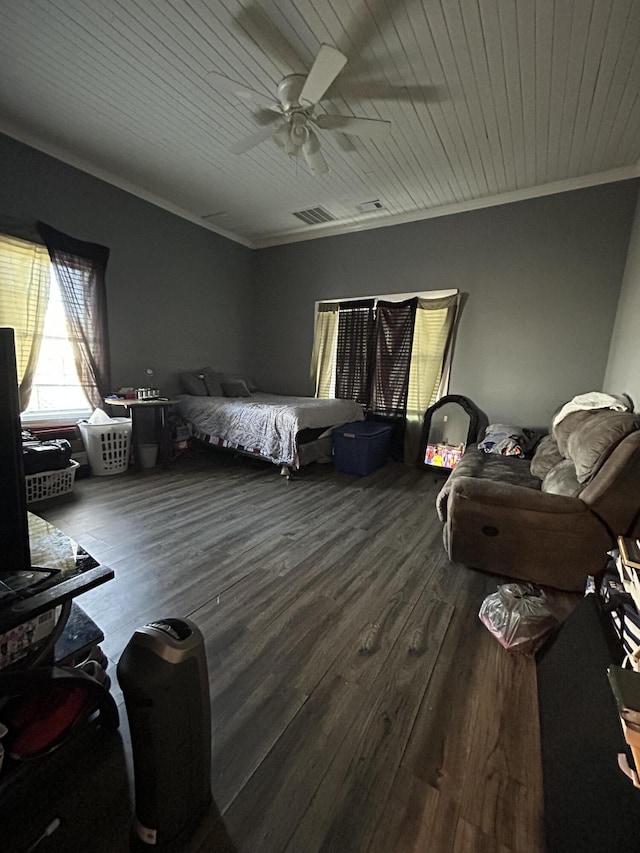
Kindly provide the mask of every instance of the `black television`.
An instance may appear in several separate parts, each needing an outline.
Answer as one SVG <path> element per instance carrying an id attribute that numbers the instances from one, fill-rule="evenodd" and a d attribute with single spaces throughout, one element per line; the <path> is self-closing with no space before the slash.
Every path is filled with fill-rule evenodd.
<path id="1" fill-rule="evenodd" d="M 13 328 L 0 328 L 0 544 L 0 572 L 4 574 L 31 570 L 28 520 L 22 452 L 22 443 L 14 332 Z"/>

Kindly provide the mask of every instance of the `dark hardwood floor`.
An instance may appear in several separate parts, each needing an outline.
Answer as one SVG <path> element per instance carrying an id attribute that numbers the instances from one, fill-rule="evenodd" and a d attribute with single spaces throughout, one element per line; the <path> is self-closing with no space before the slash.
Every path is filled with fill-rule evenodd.
<path id="1" fill-rule="evenodd" d="M 198 624 L 206 640 L 212 712 L 212 791 L 232 848 L 242 853 L 392 853 L 462 851 L 536 852 L 543 849 L 541 772 L 535 670 L 532 658 L 506 653 L 478 620 L 479 603 L 502 580 L 449 563 L 444 554 L 433 502 L 443 478 L 392 462 L 365 479 L 335 473 L 331 466 L 312 465 L 289 483 L 267 464 L 210 450 L 177 462 L 169 469 L 77 480 L 73 495 L 29 507 L 78 540 L 95 558 L 114 569 L 117 578 L 78 600 L 101 627 L 122 722 L 118 735 L 91 732 L 43 775 L 47 797 L 27 790 L 21 796 L 35 804 L 24 847 L 57 815 L 63 820 L 60 829 L 38 847 L 38 851 L 127 851 L 133 804 L 131 760 L 126 715 L 114 667 L 135 628 L 164 616 L 188 617 Z M 193 853 L 216 850 L 220 831 L 211 817 L 201 824 L 186 850 Z"/>

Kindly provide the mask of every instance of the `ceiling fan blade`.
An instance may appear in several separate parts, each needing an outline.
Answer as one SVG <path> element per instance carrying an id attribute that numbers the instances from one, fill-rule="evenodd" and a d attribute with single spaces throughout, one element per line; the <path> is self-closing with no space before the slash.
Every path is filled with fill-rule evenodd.
<path id="1" fill-rule="evenodd" d="M 342 96 L 350 96 L 368 100 L 372 99 L 399 102 L 410 102 L 417 101 L 428 104 L 433 103 L 438 103 L 448 96 L 445 86 L 425 85 L 391 85 L 384 81 L 372 77 L 365 80 L 358 80 L 350 75 L 350 79 L 341 82 L 340 91 Z"/>
<path id="2" fill-rule="evenodd" d="M 327 45 L 323 44 L 320 49 L 300 93 L 299 101 L 302 106 L 310 106 L 319 102 L 347 62 L 347 58 L 339 51 Z"/>
<path id="3" fill-rule="evenodd" d="M 240 140 L 229 147 L 229 151 L 232 153 L 239 154 L 244 153 L 272 136 L 277 132 L 271 127 L 264 127 L 257 131 L 241 140 Z"/>
<path id="4" fill-rule="evenodd" d="M 302 146 L 302 151 L 310 171 L 315 175 L 326 174 L 329 170 L 328 166 L 320 150 L 320 144 L 317 136 L 313 131 L 309 129 L 307 139 Z"/>
<path id="5" fill-rule="evenodd" d="M 218 90 L 231 93 L 245 102 L 258 105 L 265 109 L 271 110 L 275 112 L 282 113 L 282 109 L 280 105 L 268 96 L 253 90 L 236 81 L 214 72 L 210 72 L 205 76 L 205 80 Z"/>
<path id="6" fill-rule="evenodd" d="M 368 137 L 378 139 L 384 138 L 389 132 L 391 128 L 391 122 L 382 120 L 376 120 L 356 117 L 322 114 L 313 119 L 313 120 L 318 127 L 325 130 L 335 130 L 345 134 Z"/>
<path id="7" fill-rule="evenodd" d="M 358 4 L 343 4 L 346 10 L 351 6 L 351 15 L 350 19 L 343 16 L 345 32 L 349 34 L 350 42 L 350 71 L 353 71 L 355 77 L 359 77 L 376 67 L 375 55 L 371 48 L 380 38 L 381 34 L 397 19 L 402 19 L 404 0 L 367 0 L 367 2 Z"/>
<path id="8" fill-rule="evenodd" d="M 292 73 L 305 74 L 307 68 L 275 23 L 270 19 L 260 7 L 259 0 L 247 3 L 243 0 L 243 8 L 239 10 L 234 20 L 234 27 L 242 40 L 250 39 L 268 58 L 283 75 Z"/>
<path id="9" fill-rule="evenodd" d="M 346 135 L 338 131 L 333 131 L 331 137 L 341 151 L 348 153 L 351 153 L 357 150 L 351 139 Z"/>
<path id="10" fill-rule="evenodd" d="M 283 114 L 279 111 L 267 109 L 261 109 L 252 113 L 252 117 L 258 126 L 267 126 L 279 121 L 283 118 Z"/>

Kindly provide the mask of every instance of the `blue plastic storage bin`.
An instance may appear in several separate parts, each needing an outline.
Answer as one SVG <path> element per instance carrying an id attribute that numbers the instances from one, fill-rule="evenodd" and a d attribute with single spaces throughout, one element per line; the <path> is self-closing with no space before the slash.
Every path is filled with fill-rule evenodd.
<path id="1" fill-rule="evenodd" d="M 389 451 L 392 429 L 392 425 L 371 421 L 361 421 L 346 424 L 336 428 L 332 431 L 334 455 L 334 465 L 337 472 L 366 476 L 385 464 Z"/>

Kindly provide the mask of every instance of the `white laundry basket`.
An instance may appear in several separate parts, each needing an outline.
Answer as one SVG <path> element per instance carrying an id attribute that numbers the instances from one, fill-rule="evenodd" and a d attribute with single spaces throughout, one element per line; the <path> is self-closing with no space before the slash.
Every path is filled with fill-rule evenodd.
<path id="1" fill-rule="evenodd" d="M 128 466 L 131 443 L 132 423 L 130 418 L 112 418 L 109 423 L 101 424 L 92 424 L 82 420 L 78 424 L 87 454 L 91 470 L 94 475 L 102 476 L 116 474 L 126 471 Z"/>
<path id="2" fill-rule="evenodd" d="M 37 473 L 25 476 L 26 492 L 27 503 L 35 502 L 71 492 L 73 489 L 76 471 L 81 466 L 74 460 L 70 460 L 69 466 L 63 469 Z"/>

